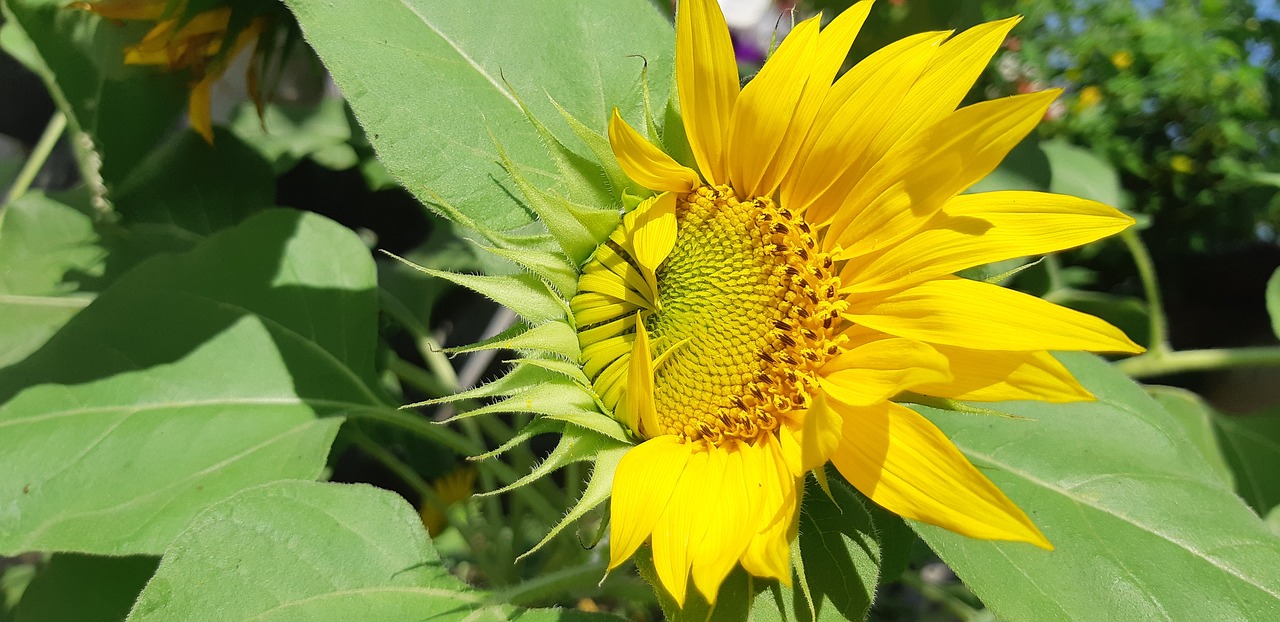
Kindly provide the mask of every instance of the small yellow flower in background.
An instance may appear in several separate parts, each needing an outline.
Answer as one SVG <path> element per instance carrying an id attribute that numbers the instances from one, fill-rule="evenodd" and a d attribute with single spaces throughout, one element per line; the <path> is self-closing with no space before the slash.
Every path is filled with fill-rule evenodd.
<path id="1" fill-rule="evenodd" d="M 187 16 L 183 14 L 184 3 L 178 3 L 170 11 L 171 0 L 100 0 L 93 2 L 74 2 L 70 7 L 90 11 L 108 19 L 132 21 L 149 21 L 157 23 L 140 42 L 124 49 L 125 64 L 159 66 L 168 71 L 189 70 L 193 80 L 188 99 L 188 116 L 191 126 L 209 142 L 213 142 L 211 111 L 211 87 L 225 72 L 231 61 L 260 36 L 266 24 L 266 17 L 256 17 L 239 31 L 231 48 L 223 53 L 232 14 L 231 7 L 222 7 Z M 247 77 L 252 95 L 257 98 L 257 68 L 251 63 Z"/>
<path id="2" fill-rule="evenodd" d="M 1121 50 L 1115 53 L 1111 57 L 1111 62 L 1119 71 L 1124 71 L 1130 68 L 1133 63 L 1133 57 L 1130 52 Z"/>
<path id="3" fill-rule="evenodd" d="M 1183 154 L 1176 154 L 1170 160 L 1170 168 L 1178 173 L 1185 174 L 1191 174 L 1195 169 L 1195 161 L 1191 158 Z"/>
<path id="4" fill-rule="evenodd" d="M 1082 111 L 1087 110 L 1095 106 L 1101 102 L 1103 98 L 1102 90 L 1096 86 L 1091 85 L 1083 88 L 1078 93 L 1076 106 L 1077 110 Z"/>
<path id="5" fill-rule="evenodd" d="M 683 607 L 690 582 L 710 602 L 735 564 L 756 576 L 791 581 L 790 557 L 806 472 L 818 474 L 827 461 L 867 497 L 897 514 L 977 538 L 1011 540 L 1052 548 L 1046 536 L 927 419 L 893 400 L 911 393 L 966 401 L 1035 400 L 1067 402 L 1093 398 L 1048 351 L 1140 352 L 1141 348 L 1104 321 L 1012 290 L 953 276 L 954 272 L 985 263 L 1072 248 L 1118 232 L 1134 221 L 1111 207 L 1068 196 L 1022 191 L 958 194 L 986 175 L 1037 124 L 1059 91 L 1031 93 L 955 109 L 1018 19 L 983 24 L 960 34 L 924 32 L 889 45 L 835 79 L 872 3 L 859 2 L 821 29 L 818 17 L 797 25 L 754 79 L 741 88 L 729 33 L 715 0 L 681 0 L 677 14 L 676 69 L 679 104 L 697 169 L 674 161 L 614 113 L 609 140 L 626 176 L 657 194 L 639 203 L 585 265 L 571 303 L 586 373 L 603 405 L 641 442 L 621 456 L 612 484 L 610 568 L 618 567 L 648 540 L 658 579 Z"/>
<path id="6" fill-rule="evenodd" d="M 462 467 L 432 482 L 433 497 L 424 498 L 421 502 L 420 517 L 430 536 L 435 537 L 444 530 L 448 523 L 446 513 L 449 507 L 472 496 L 476 477 L 475 468 Z"/>

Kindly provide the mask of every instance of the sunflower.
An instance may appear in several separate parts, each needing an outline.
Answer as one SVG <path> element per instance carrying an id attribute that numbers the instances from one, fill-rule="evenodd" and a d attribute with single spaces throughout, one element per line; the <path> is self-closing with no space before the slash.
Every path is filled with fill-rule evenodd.
<path id="1" fill-rule="evenodd" d="M 715 0 L 681 0 L 677 11 L 676 74 L 679 105 L 695 169 L 654 146 L 614 111 L 607 136 L 618 163 L 629 179 L 655 193 L 630 212 L 584 265 L 570 305 L 581 351 L 581 366 L 601 403 L 638 443 L 621 457 L 612 482 L 610 569 L 620 565 L 648 540 L 659 582 L 682 607 L 691 583 L 710 603 L 735 564 L 753 575 L 790 583 L 789 557 L 806 474 L 830 462 L 846 480 L 874 502 L 897 514 L 976 538 L 1021 541 L 1050 550 L 1050 542 L 1021 510 L 976 469 L 931 422 L 899 402 L 926 396 L 967 401 L 1038 400 L 1063 403 L 1093 398 L 1048 351 L 1141 352 L 1119 329 L 1097 319 L 997 285 L 954 276 L 957 271 L 995 261 L 1062 250 L 1115 234 L 1134 221 L 1106 205 L 1068 196 L 1024 191 L 960 194 L 983 177 L 1035 126 L 1060 91 L 1027 94 L 956 108 L 1017 19 L 983 24 L 962 33 L 930 32 L 904 38 L 876 52 L 836 79 L 872 3 L 858 3 L 821 28 L 819 17 L 798 24 L 754 78 L 741 88 L 730 36 Z"/>
<path id="2" fill-rule="evenodd" d="M 266 16 L 257 16 L 239 29 L 229 50 L 223 49 L 231 27 L 232 8 L 226 5 L 189 15 L 182 14 L 186 4 L 181 0 L 100 0 L 92 2 L 73 2 L 70 7 L 92 12 L 108 19 L 123 21 L 147 21 L 156 23 L 138 43 L 124 48 L 124 63 L 130 65 L 160 66 L 169 71 L 188 70 L 193 79 L 188 96 L 188 118 L 192 127 L 209 143 L 213 142 L 211 106 L 212 85 L 224 75 L 231 60 L 259 38 L 267 22 Z M 247 75 L 251 95 L 257 100 L 257 63 L 251 63 Z"/>

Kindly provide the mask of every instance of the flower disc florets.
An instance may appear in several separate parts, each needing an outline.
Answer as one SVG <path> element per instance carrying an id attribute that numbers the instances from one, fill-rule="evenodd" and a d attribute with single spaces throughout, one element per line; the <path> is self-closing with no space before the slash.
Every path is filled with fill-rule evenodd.
<path id="1" fill-rule="evenodd" d="M 677 233 L 672 252 L 657 271 L 659 309 L 643 319 L 655 342 L 654 357 L 665 361 L 654 369 L 654 403 L 661 429 L 646 434 L 675 434 L 691 440 L 706 440 L 718 444 L 728 439 L 750 441 L 775 430 L 791 411 L 805 408 L 817 381 L 813 372 L 839 351 L 834 332 L 846 303 L 838 298 L 839 283 L 831 256 L 818 250 L 808 223 L 764 197 L 741 201 L 728 187 L 702 187 L 676 201 Z"/>

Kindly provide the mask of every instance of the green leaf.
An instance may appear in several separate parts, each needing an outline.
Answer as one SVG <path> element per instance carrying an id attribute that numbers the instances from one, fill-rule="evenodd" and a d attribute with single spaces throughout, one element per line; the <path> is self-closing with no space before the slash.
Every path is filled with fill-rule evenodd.
<path id="1" fill-rule="evenodd" d="M 0 372 L 0 470 L 13 485 L 0 488 L 0 551 L 9 554 L 30 550 L 64 550 L 108 554 L 158 554 L 197 512 L 247 487 L 281 479 L 307 479 L 319 476 L 341 416 L 388 408 L 378 390 L 373 366 L 376 343 L 376 300 L 373 261 L 355 233 L 319 216 L 273 209 L 209 239 L 188 254 L 154 259 L 123 277 L 25 361 Z"/>
<path id="2" fill-rule="evenodd" d="M 1216 414 L 1213 421 L 1222 450 L 1234 474 L 1238 493 L 1262 516 L 1280 504 L 1280 415 L 1273 411 L 1265 414 L 1238 416 Z"/>
<path id="3" fill-rule="evenodd" d="M 1268 280 L 1265 291 L 1265 301 L 1268 314 L 1271 320 L 1271 324 L 1274 334 L 1280 337 L 1280 269 L 1277 269 Z"/>
<path id="4" fill-rule="evenodd" d="M 800 518 L 799 548 L 804 570 L 804 577 L 797 577 L 793 584 L 807 583 L 805 593 L 812 598 L 812 607 L 817 620 L 864 620 L 873 602 L 878 581 L 882 554 L 877 530 L 871 516 L 859 498 L 839 478 L 831 477 L 829 481 L 833 500 L 807 477 L 805 496 Z M 809 608 L 797 606 L 795 617 L 799 620 L 811 619 Z"/>
<path id="5" fill-rule="evenodd" d="M 305 34 L 344 93 L 384 165 L 417 197 L 447 213 L 445 201 L 479 226 L 501 231 L 528 224 L 533 216 L 521 205 L 500 163 L 490 132 L 504 145 L 513 161 L 525 167 L 531 184 L 548 190 L 558 185 L 553 162 L 505 81 L 558 140 L 585 157 L 588 153 L 546 96 L 553 97 L 578 119 L 602 133 L 614 105 L 630 120 L 642 120 L 641 60 L 632 54 L 649 59 L 650 85 L 659 101 L 666 99 L 674 48 L 671 24 L 647 0 L 616 0 L 606 3 L 583 3 L 570 0 L 539 0 L 515 10 L 500 0 L 454 3 L 425 0 L 340 0 L 322 3 L 294 0 L 288 2 Z"/>
<path id="6" fill-rule="evenodd" d="M 997 408 L 1035 421 L 957 414 L 920 407 L 986 475 L 1022 508 L 1057 548 L 1046 552 L 1028 544 L 981 541 L 915 522 L 915 529 L 1002 621 L 1175 618 L 1192 620 L 1269 619 L 1280 616 L 1280 541 L 1226 485 L 1181 424 L 1126 377 L 1095 357 L 1076 354 L 1061 358 L 1099 401 L 1062 405 L 1027 402 L 998 404 Z"/>
<path id="7" fill-rule="evenodd" d="M 1221 415 L 1217 413 L 1196 394 L 1181 388 L 1158 386 L 1146 386 L 1147 393 L 1171 415 L 1171 421 L 1181 426 L 1188 439 L 1194 444 L 1225 488 L 1234 486 L 1234 478 L 1223 451 L 1219 446 L 1217 420 Z"/>
<path id="8" fill-rule="evenodd" d="M 98 557 L 76 554 L 55 554 L 38 572 L 26 590 L 16 610 L 15 622 L 117 622 L 125 617 L 144 586 L 156 570 L 158 559 L 151 557 Z"/>
<path id="9" fill-rule="evenodd" d="M 172 137 L 149 154 L 120 184 L 113 199 L 116 209 L 123 217 L 123 225 L 136 235 L 144 228 L 149 235 L 159 230 L 171 237 L 190 242 L 239 223 L 249 216 L 274 205 L 275 179 L 268 163 L 251 148 L 228 131 L 216 128 L 214 145 L 210 145 L 194 131 L 184 131 Z"/>
<path id="10" fill-rule="evenodd" d="M 68 10 L 65 0 L 7 0 L 3 5 L 6 24 L 0 40 L 43 79 L 59 108 L 68 115 L 71 141 L 81 161 L 81 171 L 96 196 L 122 179 L 172 127 L 175 116 L 185 106 L 187 76 L 181 73 L 165 73 L 154 68 L 123 66 L 123 48 L 140 40 L 148 28 L 142 23 L 118 24 L 81 10 Z"/>
<path id="11" fill-rule="evenodd" d="M 313 106 L 268 104 L 261 119 L 252 103 L 239 106 L 229 128 L 269 162 L 277 175 L 287 172 L 302 160 L 345 146 L 350 150 L 349 142 L 352 138 L 352 128 L 342 99 L 328 98 Z"/>
<path id="12" fill-rule="evenodd" d="M 16 363 L 40 347 L 64 324 L 92 300 L 92 292 L 84 292 L 83 281 L 95 279 L 102 273 L 105 252 L 100 245 L 86 206 L 77 208 L 37 192 L 29 192 L 10 205 L 0 227 L 0 368 Z"/>
<path id="13" fill-rule="evenodd" d="M 279 482 L 244 491 L 199 515 L 168 549 L 154 578 L 144 589 L 127 622 L 175 621 L 198 622 L 352 620 L 559 620 L 594 619 L 556 610 L 520 611 L 510 607 L 486 604 L 484 594 L 469 588 L 447 572 L 429 540 L 417 513 L 400 496 L 368 486 L 301 482 Z"/>
<path id="14" fill-rule="evenodd" d="M 1127 199 L 1121 187 L 1118 173 L 1112 165 L 1089 150 L 1071 144 L 1063 140 L 1049 140 L 1039 144 L 1048 161 L 1051 173 L 1051 178 L 1047 191 L 1094 200 L 1118 208 L 1124 208 L 1127 204 Z"/>

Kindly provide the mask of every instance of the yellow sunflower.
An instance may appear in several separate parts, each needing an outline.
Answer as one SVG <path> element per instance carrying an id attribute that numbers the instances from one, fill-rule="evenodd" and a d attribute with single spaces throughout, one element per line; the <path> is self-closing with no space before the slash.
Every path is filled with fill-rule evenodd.
<path id="1" fill-rule="evenodd" d="M 691 582 L 710 603 L 736 563 L 753 575 L 790 583 L 789 546 L 795 535 L 805 473 L 831 462 L 853 487 L 892 512 L 970 536 L 1052 546 L 1025 514 L 972 465 L 931 422 L 893 400 L 911 394 L 972 401 L 1027 400 L 1066 402 L 1093 398 L 1048 351 L 1138 352 L 1142 349 L 1111 324 L 1015 291 L 952 275 L 979 264 L 1075 247 L 1121 231 L 1134 221 L 1106 205 L 1067 196 L 1023 191 L 959 194 L 986 175 L 1035 126 L 1059 91 L 1026 94 L 955 109 L 1017 19 L 984 24 L 959 34 L 931 32 L 908 37 L 876 52 L 837 79 L 837 73 L 872 4 L 858 3 L 822 28 L 818 17 L 798 24 L 755 77 L 742 88 L 728 30 L 715 0 L 681 0 L 677 11 L 676 70 L 679 103 L 696 170 L 657 149 L 614 112 L 608 137 L 622 170 L 636 183 L 657 193 L 630 212 L 584 267 L 570 306 L 577 326 L 583 369 L 601 401 L 640 443 L 623 454 L 611 486 L 611 569 L 649 541 L 659 582 L 683 606 Z"/>
<path id="2" fill-rule="evenodd" d="M 147 21 L 156 22 L 139 43 L 124 49 L 124 64 L 158 66 L 168 71 L 188 70 L 193 79 L 188 98 L 188 118 L 191 125 L 207 142 L 212 143 L 211 95 L 212 85 L 224 75 L 231 60 L 259 38 L 266 24 L 266 17 L 256 17 L 237 33 L 232 48 L 224 53 L 223 47 L 228 36 L 232 13 L 232 7 L 219 7 L 187 16 L 182 15 L 186 2 L 170 0 L 100 0 L 92 2 L 74 2 L 70 6 L 95 13 L 107 19 L 126 21 Z M 247 77 L 252 97 L 257 98 L 257 67 L 251 62 Z"/>

